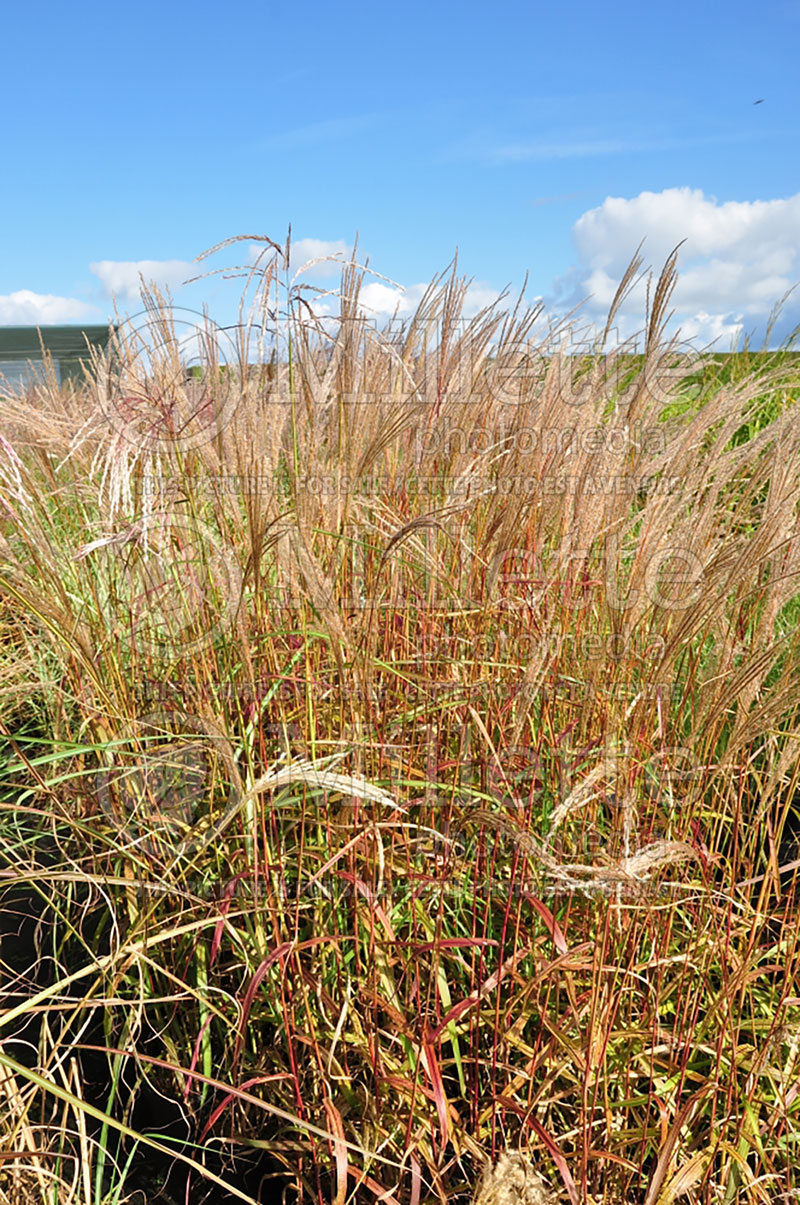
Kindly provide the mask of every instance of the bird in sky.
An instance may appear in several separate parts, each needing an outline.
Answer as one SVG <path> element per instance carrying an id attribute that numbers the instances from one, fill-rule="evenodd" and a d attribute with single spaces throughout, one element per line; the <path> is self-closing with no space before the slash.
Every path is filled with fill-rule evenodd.
<path id="1" fill-rule="evenodd" d="M 763 98 L 756 100 L 753 105 L 759 105 L 763 103 L 764 103 L 764 98 Z"/>

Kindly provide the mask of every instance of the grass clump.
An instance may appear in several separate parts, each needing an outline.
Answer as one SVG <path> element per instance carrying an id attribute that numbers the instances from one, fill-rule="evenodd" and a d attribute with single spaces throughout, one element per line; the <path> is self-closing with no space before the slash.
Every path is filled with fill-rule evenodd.
<path id="1" fill-rule="evenodd" d="M 676 263 L 668 261 L 646 316 L 646 346 L 571 358 L 523 305 L 462 319 L 466 284 L 453 273 L 435 282 L 410 321 L 381 330 L 361 317 L 362 267 L 344 266 L 336 322 L 315 319 L 306 294 L 283 273 L 289 249 L 269 241 L 244 286 L 250 314 L 226 349 L 212 322 L 193 335 L 201 363 L 190 370 L 166 298 L 146 293 L 147 324 L 120 334 L 81 388 L 46 385 L 0 400 L 0 749 L 0 885 L 4 905 L 0 1031 L 0 1203 L 266 1200 L 285 1189 L 302 1201 L 423 1201 L 772 1202 L 797 1195 L 800 1010 L 797 925 L 799 453 L 793 357 L 725 367 L 685 354 L 664 334 Z M 608 325 L 640 267 L 637 259 L 622 282 Z"/>

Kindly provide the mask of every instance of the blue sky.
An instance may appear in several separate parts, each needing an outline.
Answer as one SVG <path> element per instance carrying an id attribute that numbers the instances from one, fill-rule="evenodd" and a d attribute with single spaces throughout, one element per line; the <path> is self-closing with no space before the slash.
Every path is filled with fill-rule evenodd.
<path id="1" fill-rule="evenodd" d="M 228 236 L 252 232 L 283 240 L 290 222 L 299 252 L 350 247 L 355 236 L 373 268 L 406 287 L 406 311 L 458 248 L 460 271 L 474 279 L 473 309 L 529 274 L 528 297 L 543 297 L 553 313 L 591 294 L 584 312 L 591 318 L 605 313 L 614 287 L 642 237 L 647 264 L 658 269 L 673 246 L 685 237 L 676 305 L 684 334 L 727 349 L 738 330 L 760 332 L 772 307 L 800 277 L 800 0 L 666 5 L 574 3 L 350 4 L 163 3 L 58 5 L 37 1 L 8 9 L 3 18 L 3 246 L 0 258 L 0 324 L 105 321 L 114 310 L 136 312 L 138 273 L 172 287 L 175 303 L 197 308 L 204 301 L 222 322 L 233 312 L 236 285 L 216 280 L 181 289 L 195 255 Z M 389 310 L 398 298 L 378 283 L 368 295 L 376 312 Z M 779 334 L 800 322 L 800 296 L 791 296 Z M 641 327 L 645 295 L 638 293 L 624 321 Z M 208 267 L 238 262 L 235 249 L 209 260 Z"/>

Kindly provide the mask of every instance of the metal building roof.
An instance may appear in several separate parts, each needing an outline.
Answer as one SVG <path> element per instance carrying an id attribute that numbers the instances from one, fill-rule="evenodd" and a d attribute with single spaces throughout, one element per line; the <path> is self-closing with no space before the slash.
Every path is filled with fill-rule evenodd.
<path id="1" fill-rule="evenodd" d="M 0 326 L 0 385 L 4 382 L 14 387 L 24 387 L 41 378 L 43 359 L 42 348 L 51 356 L 57 380 L 62 383 L 67 380 L 82 381 L 83 367 L 88 358 L 88 344 L 103 350 L 108 344 L 113 326 L 105 324 L 81 326 Z"/>
<path id="2" fill-rule="evenodd" d="M 112 327 L 106 324 L 83 326 L 0 326 L 0 359 L 19 359 L 40 358 L 42 346 L 57 359 L 79 357 L 86 354 L 87 342 L 103 348 L 107 345 Z"/>

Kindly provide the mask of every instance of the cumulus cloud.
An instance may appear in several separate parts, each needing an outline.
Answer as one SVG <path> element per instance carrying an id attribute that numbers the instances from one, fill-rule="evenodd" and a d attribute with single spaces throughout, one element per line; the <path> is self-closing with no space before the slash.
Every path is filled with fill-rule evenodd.
<path id="1" fill-rule="evenodd" d="M 293 242 L 290 247 L 290 270 L 295 273 L 313 260 L 335 256 L 339 263 L 329 260 L 314 264 L 313 268 L 308 269 L 308 274 L 318 277 L 337 277 L 341 271 L 341 262 L 350 260 L 352 249 L 342 240 L 327 241 L 313 238 L 304 238 Z"/>
<path id="2" fill-rule="evenodd" d="M 174 259 L 170 260 L 111 261 L 107 260 L 94 262 L 89 265 L 91 271 L 100 281 L 106 294 L 110 297 L 133 299 L 140 298 L 141 277 L 148 286 L 153 280 L 160 289 L 179 287 L 188 278 L 197 274 L 197 265 L 186 261 Z"/>
<path id="3" fill-rule="evenodd" d="M 46 325 L 77 322 L 91 318 L 98 319 L 99 313 L 95 307 L 77 299 L 62 297 L 50 294 L 41 294 L 28 290 L 20 290 L 0 297 L 0 325 Z"/>
<path id="4" fill-rule="evenodd" d="M 404 288 L 376 280 L 366 279 L 359 292 L 359 307 L 363 317 L 379 322 L 391 318 L 403 319 L 411 317 L 416 311 L 429 287 L 429 283 L 417 283 Z M 498 291 L 487 285 L 473 282 L 467 291 L 462 312 L 463 318 L 469 319 L 497 300 L 500 295 Z M 323 299 L 310 299 L 311 306 L 320 317 L 334 316 L 338 311 L 338 303 L 331 297 Z"/>
<path id="5" fill-rule="evenodd" d="M 353 247 L 341 239 L 335 240 L 326 240 L 309 237 L 292 241 L 290 248 L 290 270 L 293 275 L 305 269 L 302 274 L 316 279 L 339 277 L 343 263 L 350 261 Z M 262 265 L 268 262 L 274 250 L 264 243 L 256 243 L 249 248 L 248 257 L 250 264 L 261 259 Z M 283 265 L 283 257 L 279 256 L 279 264 Z M 358 257 L 363 260 L 363 253 Z"/>
<path id="6" fill-rule="evenodd" d="M 683 241 L 678 258 L 679 279 L 670 304 L 676 313 L 673 329 L 679 325 L 684 338 L 703 343 L 719 340 L 719 350 L 724 350 L 743 333 L 763 334 L 773 308 L 800 280 L 800 194 L 784 199 L 751 202 L 719 201 L 694 188 L 670 188 L 658 193 L 646 191 L 631 199 L 608 197 L 603 204 L 583 214 L 573 228 L 573 240 L 580 262 L 556 283 L 554 301 L 563 309 L 592 293 L 584 311 L 588 317 L 602 317 L 608 310 L 619 283 L 640 241 L 645 240 L 643 253 L 656 274 L 675 247 Z M 646 286 L 643 280 L 635 289 L 620 314 L 619 333 L 626 338 L 644 326 Z M 786 336 L 800 321 L 800 290 L 789 299 L 774 334 L 776 340 Z"/>
<path id="7" fill-rule="evenodd" d="M 409 286 L 403 290 L 375 281 L 362 286 L 360 297 L 362 310 L 377 317 L 391 317 L 396 313 L 399 318 L 409 317 L 415 313 L 424 295 L 431 286 L 427 283 L 420 283 Z M 472 281 L 468 286 L 460 316 L 465 320 L 469 320 L 499 299 L 501 295 L 499 291 L 488 285 Z"/>
<path id="8" fill-rule="evenodd" d="M 415 284 L 402 289 L 377 280 L 367 281 L 362 285 L 359 296 L 360 307 L 366 316 L 373 316 L 377 318 L 397 316 L 403 318 L 412 315 L 416 310 L 425 292 L 427 285 Z"/>

